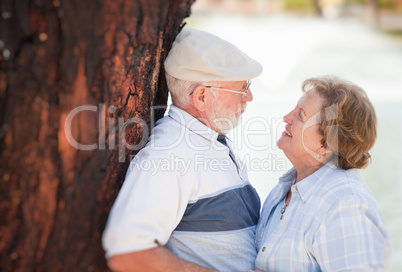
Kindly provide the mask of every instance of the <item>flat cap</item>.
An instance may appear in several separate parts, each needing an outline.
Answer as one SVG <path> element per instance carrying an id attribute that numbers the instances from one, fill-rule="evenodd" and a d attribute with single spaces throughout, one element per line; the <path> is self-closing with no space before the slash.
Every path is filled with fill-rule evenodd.
<path id="1" fill-rule="evenodd" d="M 212 34 L 198 30 L 189 28 L 185 28 L 178 34 L 164 63 L 165 69 L 167 73 L 176 78 L 187 81 L 195 81 L 199 82 L 212 81 L 239 81 L 248 80 L 256 77 L 261 74 L 262 70 L 261 64 L 248 56 L 234 45 Z"/>

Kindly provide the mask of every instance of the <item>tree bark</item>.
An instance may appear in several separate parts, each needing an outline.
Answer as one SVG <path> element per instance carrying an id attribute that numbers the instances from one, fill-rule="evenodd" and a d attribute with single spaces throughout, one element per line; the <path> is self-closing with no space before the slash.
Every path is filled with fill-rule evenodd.
<path id="1" fill-rule="evenodd" d="M 145 143 L 154 121 L 162 115 L 167 99 L 167 89 L 162 65 L 175 37 L 182 27 L 182 20 L 189 15 L 193 0 L 57 0 L 49 1 L 41 0 L 23 1 L 1 0 L 0 7 L 0 130 L 0 265 L 2 271 L 108 271 L 101 243 L 101 237 L 110 208 L 122 184 L 130 159 Z M 161 105 L 163 109 L 154 114 L 151 107 Z"/>

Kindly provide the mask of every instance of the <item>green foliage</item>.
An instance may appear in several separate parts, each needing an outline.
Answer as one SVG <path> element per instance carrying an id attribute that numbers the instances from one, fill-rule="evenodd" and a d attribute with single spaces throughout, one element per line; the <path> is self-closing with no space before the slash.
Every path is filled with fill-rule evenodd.
<path id="1" fill-rule="evenodd" d="M 304 10 L 302 11 L 308 10 L 312 10 L 313 8 L 313 1 L 311 0 L 284 0 L 284 3 L 285 9 L 292 10 Z"/>
<path id="2" fill-rule="evenodd" d="M 368 0 L 349 0 L 350 3 L 355 3 L 362 4 L 362 5 L 366 3 Z"/>
<path id="3" fill-rule="evenodd" d="M 396 0 L 379 0 L 379 7 L 382 8 L 386 8 L 388 9 L 393 8 L 395 7 L 397 3 L 396 4 Z"/>
<path id="4" fill-rule="evenodd" d="M 285 9 L 290 10 L 309 11 L 313 10 L 313 0 L 284 0 L 284 5 Z M 400 7 L 402 2 L 398 2 L 398 0 L 378 0 L 380 9 L 394 9 L 398 7 Z M 359 3 L 357 4 L 367 5 L 369 0 L 345 0 L 342 2 L 347 3 Z M 324 0 L 318 0 L 321 4 L 322 6 L 322 3 L 326 1 Z"/>
<path id="5" fill-rule="evenodd" d="M 402 30 L 390 30 L 388 31 L 384 31 L 384 33 L 385 33 L 392 37 L 401 41 L 402 41 Z"/>

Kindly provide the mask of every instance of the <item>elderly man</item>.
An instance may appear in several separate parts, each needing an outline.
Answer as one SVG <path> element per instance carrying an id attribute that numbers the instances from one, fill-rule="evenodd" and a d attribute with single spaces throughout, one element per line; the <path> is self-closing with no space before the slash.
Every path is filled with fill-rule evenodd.
<path id="1" fill-rule="evenodd" d="M 103 243 L 110 268 L 116 271 L 210 271 L 214 269 L 224 271 L 254 270 L 256 251 L 254 242 L 255 228 L 259 217 L 260 201 L 255 189 L 250 185 L 246 171 L 240 160 L 233 155 L 232 143 L 224 136 L 231 128 L 235 127 L 248 102 L 252 100 L 249 80 L 259 75 L 262 71 L 261 65 L 249 57 L 233 45 L 209 33 L 192 29 L 183 29 L 178 35 L 164 64 L 168 86 L 173 102 L 168 115 L 157 122 L 147 144 L 134 158 L 127 172 L 125 181 L 111 211 L 103 237 Z"/>

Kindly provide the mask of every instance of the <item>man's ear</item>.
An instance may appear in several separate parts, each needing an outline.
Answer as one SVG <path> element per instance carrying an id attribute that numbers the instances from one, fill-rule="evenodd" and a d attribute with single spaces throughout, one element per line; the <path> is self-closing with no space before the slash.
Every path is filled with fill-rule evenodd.
<path id="1" fill-rule="evenodd" d="M 193 106 L 199 111 L 204 111 L 206 107 L 208 98 L 208 93 L 205 86 L 201 85 L 195 88 L 192 95 L 191 96 Z"/>

